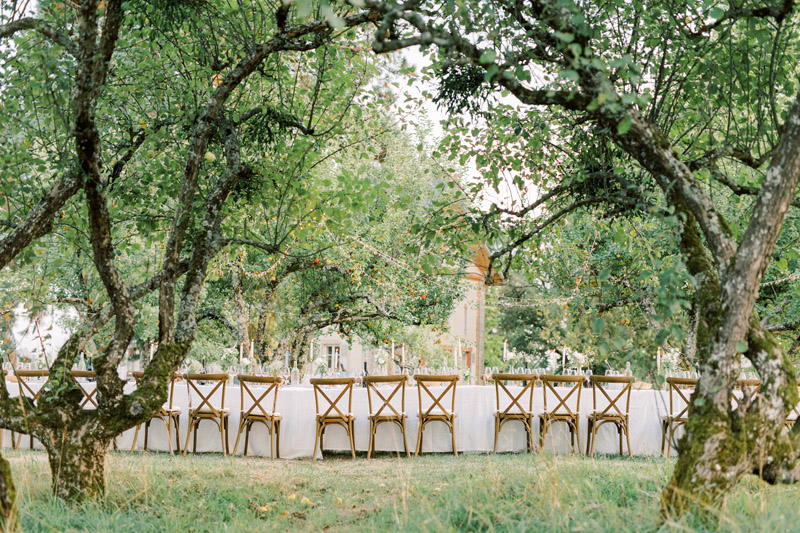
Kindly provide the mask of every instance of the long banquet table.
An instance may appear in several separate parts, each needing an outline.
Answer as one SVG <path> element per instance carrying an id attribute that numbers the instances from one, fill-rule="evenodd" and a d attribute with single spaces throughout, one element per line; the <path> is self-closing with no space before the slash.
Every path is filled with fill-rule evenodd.
<path id="1" fill-rule="evenodd" d="M 495 386 L 471 386 L 458 384 L 456 394 L 456 439 L 459 453 L 485 453 L 494 450 L 494 416 L 497 406 Z M 315 442 L 315 405 L 313 389 L 309 386 L 282 386 L 278 391 L 277 411 L 282 415 L 280 453 L 282 458 L 311 457 Z M 632 390 L 630 401 L 630 440 L 633 455 L 657 455 L 661 453 L 661 416 L 667 414 L 669 399 L 667 391 Z M 358 450 L 367 451 L 369 432 L 367 391 L 363 388 L 354 388 L 352 412 L 355 416 L 355 443 Z M 423 438 L 423 452 L 451 452 L 450 434 L 444 424 L 434 422 L 427 426 Z M 418 430 L 418 390 L 410 385 L 406 390 L 407 435 L 410 453 L 414 454 Z M 519 422 L 509 422 L 502 429 L 497 452 L 525 450 L 525 431 Z M 241 402 L 239 386 L 227 386 L 225 406 L 230 410 L 229 446 L 232 453 L 239 423 Z M 198 431 L 197 452 L 221 452 L 220 433 L 213 422 L 203 421 Z M 402 435 L 395 424 L 380 424 L 376 438 L 377 451 L 403 450 Z M 569 435 L 564 423 L 556 423 L 547 436 L 545 450 L 558 453 L 570 453 Z M 269 431 L 261 424 L 254 424 L 251 432 L 248 455 L 270 456 Z M 181 447 L 185 445 L 189 401 L 186 383 L 177 382 L 174 389 L 173 405 L 181 408 Z M 613 425 L 609 424 L 600 428 L 595 453 L 618 453 L 618 437 Z M 148 450 L 168 451 L 168 442 L 164 424 L 156 420 L 150 425 Z M 349 450 L 349 441 L 343 429 L 335 426 L 325 430 L 325 450 Z M 587 433 L 587 415 L 592 412 L 592 390 L 584 387 L 581 391 L 581 450 L 585 452 Z M 117 438 L 119 449 L 130 450 L 134 433 L 132 428 Z M 534 391 L 534 413 L 543 412 L 542 388 L 538 385 Z M 18 390 L 18 383 L 6 382 L 9 392 L 15 395 Z M 144 430 L 139 432 L 137 448 L 143 447 Z M 577 400 L 574 394 L 567 403 L 574 409 Z M 7 430 L 3 439 L 4 446 L 10 447 Z M 538 419 L 535 428 L 535 441 L 538 450 Z M 89 382 L 81 384 L 91 391 L 95 383 Z M 510 392 L 517 394 L 522 388 L 509 386 Z M 570 389 L 558 388 L 562 397 Z M 547 403 L 552 407 L 555 403 L 549 394 Z M 29 441 L 25 436 L 21 447 L 26 448 Z M 237 452 L 242 454 L 244 437 Z M 30 383 L 35 391 L 38 386 L 35 381 Z M 430 405 L 423 393 L 424 406 Z M 130 382 L 126 391 L 134 389 Z M 608 404 L 601 403 L 601 410 Z"/>

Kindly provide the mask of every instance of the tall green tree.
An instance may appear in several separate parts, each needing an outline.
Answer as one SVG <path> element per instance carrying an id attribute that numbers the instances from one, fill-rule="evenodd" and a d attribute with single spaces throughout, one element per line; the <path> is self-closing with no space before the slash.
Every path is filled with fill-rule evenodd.
<path id="1" fill-rule="evenodd" d="M 167 377 L 175 371 L 196 338 L 198 306 L 212 258 L 236 238 L 225 223 L 235 210 L 231 197 L 241 186 L 269 187 L 258 180 L 258 163 L 266 152 L 280 160 L 280 138 L 290 130 L 323 139 L 340 134 L 337 118 L 372 98 L 353 103 L 351 91 L 333 92 L 329 90 L 346 79 L 356 86 L 361 56 L 352 52 L 359 40 L 356 28 L 381 19 L 377 13 L 319 2 L 289 3 L 233 2 L 83 0 L 79 2 L 39 1 L 34 13 L 22 13 L 3 4 L 0 23 L 3 71 L 0 156 L 3 161 L 4 229 L 0 239 L 0 266 L 8 272 L 12 261 L 28 260 L 33 270 L 40 269 L 43 258 L 33 243 L 63 237 L 92 262 L 84 269 L 73 269 L 87 284 L 94 277 L 103 291 L 87 296 L 88 313 L 50 365 L 50 383 L 36 404 L 27 399 L 12 399 L 4 384 L 0 389 L 0 426 L 38 437 L 50 459 L 54 494 L 65 499 L 92 499 L 104 494 L 104 456 L 114 436 L 152 416 L 167 397 Z M 157 292 L 157 350 L 136 392 L 126 395 L 117 371 L 141 318 L 137 302 L 152 292 Z M 91 411 L 80 409 L 81 392 L 69 370 L 91 340 L 100 345 L 95 362 L 99 408 Z M 334 57 L 335 71 L 319 65 Z"/>
<path id="2" fill-rule="evenodd" d="M 691 402 L 686 433 L 679 443 L 680 458 L 661 501 L 665 514 L 718 503 L 743 476 L 752 472 L 772 484 L 800 479 L 800 425 L 783 432 L 785 418 L 798 400 L 796 371 L 773 336 L 762 325 L 753 308 L 800 179 L 800 98 L 797 93 L 798 62 L 798 13 L 793 1 L 759 2 L 607 2 L 600 4 L 550 0 L 526 2 L 446 2 L 365 0 L 365 4 L 384 14 L 373 48 L 382 53 L 417 45 L 435 48 L 446 100 L 455 109 L 486 110 L 493 134 L 466 127 L 454 137 L 465 158 L 473 157 L 491 185 L 501 184 L 501 168 L 510 167 L 520 188 L 535 188 L 539 197 L 504 214 L 521 220 L 518 230 L 492 254 L 498 264 L 511 257 L 519 247 L 569 213 L 590 206 L 607 206 L 612 210 L 638 209 L 650 217 L 657 217 L 674 229 L 687 272 L 693 277 L 694 303 L 698 313 L 697 354 L 702 377 Z M 762 386 L 755 401 L 732 410 L 731 403 L 744 356 L 760 375 Z M 754 198 L 751 209 L 739 232 L 731 226 L 715 192 L 722 190 Z M 585 154 L 599 147 L 605 153 L 575 181 L 573 167 L 559 167 L 561 153 Z M 519 106 L 481 105 L 496 90 L 517 98 Z M 577 198 L 573 193 L 588 176 L 603 177 L 602 185 Z"/>

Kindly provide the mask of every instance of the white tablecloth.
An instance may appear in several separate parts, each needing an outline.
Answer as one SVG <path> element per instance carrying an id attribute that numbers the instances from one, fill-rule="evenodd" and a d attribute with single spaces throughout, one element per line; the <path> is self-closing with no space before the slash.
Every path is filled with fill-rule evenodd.
<path id="1" fill-rule="evenodd" d="M 497 409 L 494 386 L 469 386 L 458 384 L 456 394 L 456 439 L 459 452 L 492 452 L 494 443 L 494 414 Z M 310 457 L 313 453 L 315 440 L 315 405 L 313 388 L 305 386 L 284 386 L 278 390 L 277 410 L 282 416 L 280 450 L 282 458 Z M 661 447 L 661 416 L 667 414 L 669 399 L 667 391 L 632 390 L 630 404 L 630 440 L 633 455 L 659 455 Z M 369 432 L 367 391 L 363 388 L 354 388 L 352 413 L 355 417 L 355 443 L 358 450 L 367 451 Z M 449 431 L 443 423 L 433 422 L 427 426 L 423 438 L 423 452 L 448 452 L 452 450 Z M 416 387 L 406 387 L 407 436 L 410 452 L 415 453 L 418 429 L 418 393 Z M 498 444 L 498 452 L 525 450 L 525 433 L 521 423 L 512 421 L 504 425 Z M 221 452 L 220 432 L 213 422 L 203 421 L 199 427 L 197 452 Z M 380 451 L 402 450 L 402 437 L 396 424 L 380 424 L 376 438 L 376 448 Z M 240 416 L 240 391 L 238 386 L 227 386 L 226 405 L 230 410 L 229 446 L 233 452 Z M 547 436 L 545 450 L 558 453 L 569 453 L 569 434 L 564 423 L 555 423 Z M 270 456 L 268 430 L 261 424 L 254 424 L 251 432 L 248 455 Z M 185 445 L 188 422 L 188 397 L 186 383 L 175 384 L 173 405 L 181 408 L 181 448 Z M 600 428 L 595 453 L 618 453 L 618 437 L 613 425 L 609 424 Z M 325 431 L 325 450 L 349 450 L 349 441 L 343 428 L 332 426 Z M 156 420 L 151 425 L 147 449 L 168 451 L 168 443 L 165 425 Z M 592 412 L 592 389 L 581 389 L 581 450 L 585 452 L 587 433 L 587 415 Z M 131 428 L 116 439 L 120 449 L 130 450 L 134 432 Z M 534 392 L 534 413 L 543 412 L 542 388 L 538 385 Z M 9 392 L 15 396 L 19 387 L 16 383 L 6 382 Z M 10 446 L 9 433 L 5 431 L 3 442 L 6 447 Z M 143 445 L 144 429 L 139 432 L 138 447 Z M 548 395 L 548 406 L 552 409 L 557 401 Z M 573 395 L 568 404 L 574 409 L 577 398 Z M 535 429 L 535 442 L 538 449 L 538 419 Z M 244 435 L 239 445 L 238 454 L 243 452 Z M 22 447 L 27 448 L 29 439 L 24 436 Z M 516 395 L 520 387 L 508 387 Z M 564 396 L 569 389 L 556 389 Z M 84 383 L 89 388 L 95 387 L 93 383 Z M 429 404 L 423 392 L 423 403 Z M 126 390 L 134 390 L 132 382 Z M 607 403 L 601 403 L 601 411 Z"/>

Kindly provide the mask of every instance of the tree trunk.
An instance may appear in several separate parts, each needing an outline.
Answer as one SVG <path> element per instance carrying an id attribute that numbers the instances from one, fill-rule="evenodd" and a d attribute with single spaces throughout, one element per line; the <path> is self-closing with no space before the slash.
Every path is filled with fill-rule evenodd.
<path id="1" fill-rule="evenodd" d="M 0 528 L 4 532 L 11 532 L 19 530 L 19 524 L 16 506 L 16 491 L 9 463 L 1 453 L 0 455 Z"/>
<path id="2" fill-rule="evenodd" d="M 42 441 L 48 454 L 52 478 L 52 487 L 54 495 L 66 501 L 77 501 L 100 500 L 105 494 L 105 482 L 104 471 L 106 454 L 111 442 L 111 438 L 99 438 L 87 432 L 85 428 L 76 428 L 71 430 L 64 430 L 63 434 L 53 439 L 53 443 Z"/>
<path id="3" fill-rule="evenodd" d="M 250 339 L 248 329 L 248 315 L 244 297 L 243 280 L 243 274 L 241 267 L 237 267 L 232 274 L 232 282 L 234 294 L 234 299 L 238 334 L 237 343 L 243 347 L 244 352 L 249 359 L 253 354 L 250 353 Z"/>

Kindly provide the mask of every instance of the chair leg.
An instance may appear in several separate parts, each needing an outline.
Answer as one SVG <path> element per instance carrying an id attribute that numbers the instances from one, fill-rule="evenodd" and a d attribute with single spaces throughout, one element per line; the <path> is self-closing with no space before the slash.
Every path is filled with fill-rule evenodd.
<path id="1" fill-rule="evenodd" d="M 146 422 L 145 425 L 144 442 L 144 446 L 143 451 L 147 451 L 148 442 L 149 430 L 150 423 L 152 419 Z"/>
<path id="2" fill-rule="evenodd" d="M 625 421 L 624 431 L 629 455 L 630 458 L 632 458 L 632 452 L 630 444 L 629 430 L 629 426 L 627 418 Z"/>
<path id="3" fill-rule="evenodd" d="M 623 453 L 623 429 L 621 423 L 615 423 L 616 427 L 617 426 L 619 442 L 619 453 L 622 457 Z"/>
<path id="4" fill-rule="evenodd" d="M 577 454 L 581 456 L 582 447 L 581 442 L 580 423 L 580 419 L 576 417 L 575 422 L 575 429 L 577 445 Z"/>
<path id="5" fill-rule="evenodd" d="M 570 435 L 571 443 L 571 449 L 570 447 L 571 454 L 575 454 L 575 428 L 574 424 L 568 424 L 569 426 Z M 580 442 L 578 445 L 580 446 Z"/>
<path id="6" fill-rule="evenodd" d="M 589 455 L 591 451 L 592 440 L 593 434 L 593 422 L 590 417 L 587 421 L 587 436 L 586 451 L 586 455 Z"/>
<path id="7" fill-rule="evenodd" d="M 453 452 L 455 456 L 458 456 L 456 444 L 456 441 L 454 425 L 455 420 L 451 420 L 449 424 L 452 438 L 452 442 Z"/>
<path id="8" fill-rule="evenodd" d="M 547 423 L 545 418 L 540 418 L 539 434 L 540 432 L 539 439 L 539 447 L 540 451 L 544 452 L 545 438 L 547 427 Z"/>
<path id="9" fill-rule="evenodd" d="M 661 452 L 662 457 L 666 456 L 665 455 L 665 446 L 667 429 L 666 424 L 667 420 L 662 420 L 661 427 L 662 431 Z"/>
<path id="10" fill-rule="evenodd" d="M 594 452 L 598 427 L 593 421 L 592 426 L 592 436 L 591 455 L 590 455 L 593 459 L 594 455 Z"/>
<path id="11" fill-rule="evenodd" d="M 196 453 L 197 435 L 199 424 L 200 419 L 197 419 L 194 425 L 194 430 L 193 449 L 193 453 Z"/>
<path id="12" fill-rule="evenodd" d="M 188 450 L 190 438 L 191 438 L 194 420 L 193 420 L 190 416 L 187 431 L 187 435 L 185 444 L 183 450 L 183 456 L 185 456 Z"/>
<path id="13" fill-rule="evenodd" d="M 253 423 L 254 422 L 250 421 L 246 424 L 245 433 L 244 454 L 246 457 L 249 446 L 249 435 L 252 428 Z"/>
<path id="14" fill-rule="evenodd" d="M 275 420 L 272 420 L 269 427 L 270 449 L 270 457 L 272 461 L 274 458 L 274 436 L 275 424 Z"/>
<path id="15" fill-rule="evenodd" d="M 167 432 L 169 450 L 171 455 L 174 455 L 173 447 L 172 434 L 172 424 L 173 420 L 171 415 L 168 415 L 165 420 L 165 424 Z"/>
<path id="16" fill-rule="evenodd" d="M 672 449 L 673 443 L 674 433 L 676 428 L 672 421 L 670 421 L 669 434 L 668 440 L 666 446 L 666 457 L 670 457 Z"/>
<path id="17" fill-rule="evenodd" d="M 316 426 L 315 447 L 314 452 L 312 457 L 312 461 L 316 461 L 317 455 L 317 454 L 319 447 L 318 447 L 321 439 L 320 426 L 320 425 L 319 421 L 317 421 Z"/>
<path id="18" fill-rule="evenodd" d="M 354 423 L 351 419 L 348 423 L 348 431 L 350 439 L 351 446 L 352 458 L 354 459 L 356 458 L 356 454 L 354 440 Z"/>
<path id="19" fill-rule="evenodd" d="M 276 458 L 280 460 L 280 420 L 278 420 L 274 422 L 276 425 L 275 448 L 276 452 Z"/>
<path id="20" fill-rule="evenodd" d="M 176 446 L 178 454 L 182 453 L 181 452 L 180 441 L 180 432 L 179 419 L 180 421 L 179 415 L 175 415 L 174 423 L 175 427 L 176 437 Z"/>
<path id="21" fill-rule="evenodd" d="M 369 434 L 368 449 L 367 456 L 367 460 L 370 460 L 373 450 L 374 439 L 376 427 L 375 421 L 371 419 L 370 422 Z"/>
<path id="22" fill-rule="evenodd" d="M 498 441 L 499 433 L 499 417 L 495 417 L 495 425 L 494 440 L 494 444 L 493 453 L 496 454 L 497 452 Z"/>
<path id="23" fill-rule="evenodd" d="M 238 444 L 239 446 L 240 439 L 245 421 L 246 420 L 242 419 L 241 418 L 237 433 L 237 437 L 235 443 L 233 454 L 235 456 L 238 450 Z M 245 446 L 245 450 L 243 455 L 246 455 L 246 444 Z"/>
<path id="24" fill-rule="evenodd" d="M 421 452 L 422 448 L 422 439 L 424 428 L 425 422 L 424 424 L 424 419 L 421 418 L 418 433 L 418 435 L 417 444 L 415 456 L 418 457 Z"/>
<path id="25" fill-rule="evenodd" d="M 135 450 L 141 425 L 142 424 L 137 424 L 134 435 L 133 440 L 133 441 L 130 452 L 133 453 Z M 12 435 L 12 444 L 13 442 L 13 433 Z"/>
<path id="26" fill-rule="evenodd" d="M 226 440 L 225 423 L 226 417 L 221 417 L 219 426 L 221 437 L 221 443 L 223 456 L 227 456 L 226 452 L 227 444 Z"/>
<path id="27" fill-rule="evenodd" d="M 404 448 L 407 458 L 410 458 L 410 453 L 408 447 L 407 439 L 406 434 L 406 429 L 405 420 L 404 418 L 401 424 L 401 429 L 403 437 L 404 444 Z"/>

